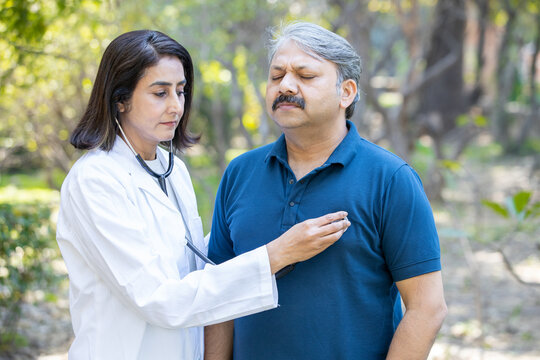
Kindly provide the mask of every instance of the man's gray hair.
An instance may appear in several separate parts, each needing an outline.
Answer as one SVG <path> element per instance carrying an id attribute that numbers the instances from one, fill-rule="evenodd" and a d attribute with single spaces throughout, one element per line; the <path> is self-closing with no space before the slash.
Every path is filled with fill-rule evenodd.
<path id="1" fill-rule="evenodd" d="M 316 57 L 323 58 L 336 64 L 338 69 L 338 79 L 337 86 L 339 87 L 344 80 L 351 79 L 355 81 L 359 92 L 360 75 L 362 70 L 360 57 L 346 39 L 320 26 L 311 23 L 303 22 L 292 22 L 278 29 L 271 30 L 271 38 L 269 42 L 269 61 L 271 62 L 276 52 L 283 43 L 288 40 L 293 40 L 304 51 Z M 358 92 L 353 102 L 346 110 L 346 118 L 349 119 L 352 117 L 356 103 L 359 99 Z"/>

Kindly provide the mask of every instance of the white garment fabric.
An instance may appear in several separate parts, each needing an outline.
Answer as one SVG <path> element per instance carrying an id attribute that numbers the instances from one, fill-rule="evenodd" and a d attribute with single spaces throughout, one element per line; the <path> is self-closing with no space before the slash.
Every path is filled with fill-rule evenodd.
<path id="1" fill-rule="evenodd" d="M 187 340 L 187 344 L 192 344 L 203 343 L 203 333 L 199 327 L 191 327 L 187 329 L 187 333 L 182 336 L 186 339 L 180 339 L 177 331 L 173 330 L 165 331 L 160 327 L 149 324 L 146 327 L 138 357 L 138 359 L 157 359 L 166 358 L 168 349 L 174 348 L 183 340 Z M 179 272 L 187 260 L 189 272 L 197 270 L 196 258 L 194 252 L 187 249 L 185 259 L 178 259 L 177 263 Z M 181 212 L 182 207 L 180 204 L 180 199 L 176 196 L 176 192 L 172 191 L 171 178 L 169 175 L 165 180 L 167 189 L 168 196 L 171 201 L 177 210 Z M 165 160 L 161 157 L 150 161 L 146 161 L 147 165 L 157 174 L 163 174 L 168 166 L 161 161 Z M 152 177 L 158 186 L 159 186 L 158 178 Z M 202 358 L 202 349 L 200 354 L 196 354 L 198 358 Z"/>
<path id="2" fill-rule="evenodd" d="M 146 161 L 147 165 L 157 174 L 161 174 L 165 173 L 168 167 L 168 163 L 161 162 L 165 159 L 156 158 L 156 160 Z M 186 254 L 188 259 L 189 269 L 190 272 L 196 270 L 197 270 L 196 259 L 196 254 L 192 251 L 187 251 Z M 180 200 L 177 195 L 175 191 L 167 191 L 169 198 L 179 212 L 183 211 L 182 210 L 182 206 L 180 204 Z M 167 190 L 172 188 L 170 175 L 165 179 Z M 154 177 L 155 182 L 159 185 L 158 178 Z M 186 237 L 186 241 L 188 241 L 187 236 Z"/>
<path id="3" fill-rule="evenodd" d="M 202 326 L 213 324 L 277 307 L 277 292 L 275 277 L 271 275 L 268 254 L 264 246 L 216 266 L 208 265 L 196 258 L 197 270 L 190 272 L 188 259 L 192 252 L 186 246 L 184 223 L 178 209 L 160 188 L 151 175 L 145 172 L 125 143 L 118 136 L 113 148 L 109 153 L 98 149 L 89 151 L 76 162 L 62 185 L 60 210 L 57 227 L 57 240 L 69 273 L 70 285 L 70 308 L 75 338 L 69 351 L 70 360 L 89 359 L 176 359 L 180 360 L 203 359 Z M 175 165 L 167 183 L 169 193 L 173 192 L 186 209 L 189 229 L 195 246 L 207 252 L 194 192 L 187 169 L 180 159 L 175 158 Z M 166 163 L 167 152 L 159 148 L 158 158 Z"/>

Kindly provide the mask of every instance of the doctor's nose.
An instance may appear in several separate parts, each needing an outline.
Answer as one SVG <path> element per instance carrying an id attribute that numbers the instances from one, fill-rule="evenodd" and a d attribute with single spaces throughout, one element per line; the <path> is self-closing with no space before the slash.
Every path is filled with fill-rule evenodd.
<path id="1" fill-rule="evenodd" d="M 167 104 L 169 112 L 174 113 L 176 113 L 180 118 L 183 114 L 184 108 L 184 94 L 178 95 L 175 93 L 173 93 L 173 96 L 169 96 L 168 100 L 168 104 Z"/>

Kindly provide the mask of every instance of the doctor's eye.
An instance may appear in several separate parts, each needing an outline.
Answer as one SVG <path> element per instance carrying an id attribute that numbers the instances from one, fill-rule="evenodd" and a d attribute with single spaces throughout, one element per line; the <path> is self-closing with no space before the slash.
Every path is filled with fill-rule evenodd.
<path id="1" fill-rule="evenodd" d="M 156 95 L 158 97 L 163 97 L 167 95 L 168 94 L 164 91 L 159 91 L 161 92 L 157 92 L 153 94 Z"/>

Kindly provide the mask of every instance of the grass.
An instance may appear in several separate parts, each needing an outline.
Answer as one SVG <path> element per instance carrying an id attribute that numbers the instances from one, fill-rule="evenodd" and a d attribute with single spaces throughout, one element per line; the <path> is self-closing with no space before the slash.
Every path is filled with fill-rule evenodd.
<path id="1" fill-rule="evenodd" d="M 0 188 L 8 187 L 12 186 L 22 189 L 49 189 L 49 186 L 46 180 L 44 173 L 39 172 L 28 174 L 20 173 L 4 175 L 0 176 Z"/>
<path id="2" fill-rule="evenodd" d="M 4 175 L 0 176 L 0 203 L 7 203 L 14 204 L 23 203 L 25 204 L 39 202 L 56 204 L 59 200 L 59 191 L 51 189 L 48 184 L 44 172 L 38 172 L 34 173 L 21 173 Z"/>
<path id="3" fill-rule="evenodd" d="M 39 171 L 25 172 L 0 175 L 0 188 L 14 186 L 19 189 L 44 189 L 42 190 L 50 189 L 50 185 L 47 179 L 47 172 L 43 170 Z M 52 173 L 52 182 L 56 188 L 60 188 L 61 185 L 66 175 L 65 173 L 55 168 Z"/>

